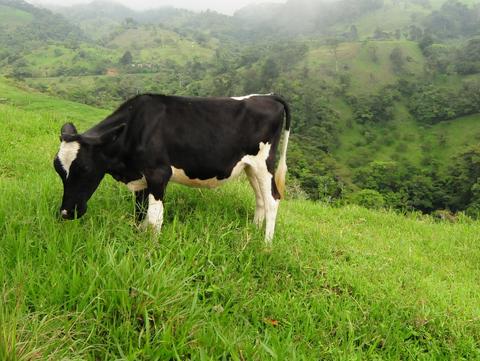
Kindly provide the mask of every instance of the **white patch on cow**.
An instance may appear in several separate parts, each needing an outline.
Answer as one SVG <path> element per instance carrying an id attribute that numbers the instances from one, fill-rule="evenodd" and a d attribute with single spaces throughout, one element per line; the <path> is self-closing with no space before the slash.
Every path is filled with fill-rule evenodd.
<path id="1" fill-rule="evenodd" d="M 267 169 L 266 161 L 269 155 L 271 146 L 270 144 L 261 143 L 259 153 L 255 156 L 249 156 L 245 160 L 249 167 L 249 172 L 256 182 L 252 186 L 255 192 L 260 192 L 263 202 L 257 200 L 257 209 L 255 219 L 259 221 L 263 221 L 263 214 L 260 213 L 263 209 L 266 220 L 265 243 L 270 244 L 273 238 L 275 226 L 276 217 L 279 205 L 279 201 L 274 198 L 272 194 L 272 180 L 273 176 Z"/>
<path id="2" fill-rule="evenodd" d="M 77 141 L 72 142 L 68 142 L 62 141 L 60 147 L 60 149 L 57 156 L 68 177 L 70 170 L 71 165 L 76 158 L 78 154 L 80 147 L 80 143 L 76 142 Z"/>
<path id="3" fill-rule="evenodd" d="M 128 189 L 133 192 L 141 191 L 147 188 L 147 184 L 146 179 L 147 178 L 143 177 L 142 178 L 128 183 L 127 186 Z"/>
<path id="4" fill-rule="evenodd" d="M 152 226 L 156 232 L 160 232 L 163 222 L 163 215 L 164 211 L 163 202 L 160 200 L 156 200 L 154 196 L 150 194 L 149 197 L 149 204 L 147 213 L 146 222 L 148 222 L 148 225 Z"/>
<path id="5" fill-rule="evenodd" d="M 223 179 L 219 179 L 215 177 L 205 180 L 189 178 L 183 169 L 178 169 L 172 166 L 172 174 L 171 181 L 173 182 L 192 187 L 201 188 L 216 188 L 229 181 L 238 177 L 245 168 L 248 165 L 263 161 L 264 164 L 267 158 L 268 158 L 271 146 L 262 142 L 259 146 L 260 148 L 258 155 L 248 155 L 243 157 L 234 167 L 229 177 Z"/>
<path id="6" fill-rule="evenodd" d="M 248 155 L 243 157 L 234 167 L 229 177 L 224 179 L 219 179 L 215 177 L 205 180 L 189 178 L 183 169 L 179 169 L 172 166 L 172 175 L 170 181 L 187 186 L 198 188 L 216 188 L 229 181 L 238 177 L 247 165 L 255 165 L 258 163 L 265 163 L 266 159 L 268 158 L 271 146 L 270 144 L 261 142 L 259 146 L 259 151 L 257 155 Z M 130 191 L 134 192 L 143 190 L 147 188 L 147 182 L 144 176 L 140 179 L 128 182 L 127 186 Z"/>
<path id="7" fill-rule="evenodd" d="M 240 101 L 248 99 L 252 97 L 266 96 L 270 96 L 274 94 L 272 93 L 268 93 L 270 94 L 253 94 L 245 96 L 237 97 L 232 97 L 230 98 L 236 100 Z"/>
<path id="8" fill-rule="evenodd" d="M 256 206 L 254 217 L 254 224 L 261 227 L 265 219 L 265 209 L 263 197 L 259 184 L 255 176 L 255 174 L 249 165 L 245 170 L 250 184 L 253 189 L 255 194 Z"/>

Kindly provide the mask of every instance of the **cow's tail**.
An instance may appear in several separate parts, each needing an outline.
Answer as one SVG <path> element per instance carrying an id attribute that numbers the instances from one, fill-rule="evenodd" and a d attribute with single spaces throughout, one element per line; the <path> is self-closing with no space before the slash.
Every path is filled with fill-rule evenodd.
<path id="1" fill-rule="evenodd" d="M 281 97 L 277 95 L 274 95 L 275 99 L 283 105 L 285 110 L 285 128 L 282 147 L 279 161 L 277 169 L 275 175 L 275 182 L 280 195 L 283 200 L 285 191 L 285 184 L 287 169 L 287 165 L 286 161 L 288 145 L 290 133 L 291 121 L 291 115 L 290 108 L 286 101 Z"/>

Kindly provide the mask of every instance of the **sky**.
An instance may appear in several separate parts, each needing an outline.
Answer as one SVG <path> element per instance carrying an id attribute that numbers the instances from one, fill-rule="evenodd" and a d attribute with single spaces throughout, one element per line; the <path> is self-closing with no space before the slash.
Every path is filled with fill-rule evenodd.
<path id="1" fill-rule="evenodd" d="M 208 9 L 215 10 L 222 13 L 231 15 L 237 10 L 251 3 L 268 2 L 284 2 L 287 0 L 208 0 L 113 0 L 134 9 L 141 10 L 169 5 L 174 6 L 178 8 L 182 8 L 194 10 L 204 10 Z M 74 4 L 85 3 L 91 2 L 93 0 L 26 0 L 34 4 L 50 4 L 66 6 Z"/>

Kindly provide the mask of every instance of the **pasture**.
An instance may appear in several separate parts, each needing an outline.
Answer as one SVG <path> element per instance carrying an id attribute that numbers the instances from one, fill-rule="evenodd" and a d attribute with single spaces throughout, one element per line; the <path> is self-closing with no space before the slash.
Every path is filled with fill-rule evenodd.
<path id="1" fill-rule="evenodd" d="M 66 120 L 73 120 L 81 131 L 100 120 L 105 111 L 33 94 L 19 93 L 5 86 L 2 97 L 8 98 L 0 110 L 0 360 L 364 360 L 368 359 L 415 360 L 471 360 L 480 358 L 480 224 L 460 216 L 454 223 L 441 223 L 429 217 L 412 215 L 407 217 L 386 211 L 372 211 L 352 206 L 337 208 L 302 200 L 288 200 L 281 203 L 273 247 L 265 249 L 262 233 L 253 226 L 254 198 L 246 179 L 216 190 L 198 190 L 169 185 L 165 204 L 166 216 L 162 234 L 158 237 L 138 230 L 133 219 L 133 198 L 125 187 L 107 178 L 90 201 L 88 214 L 79 221 L 61 222 L 57 216 L 62 189 L 60 180 L 52 168 L 52 160 L 57 150 L 59 129 Z"/>

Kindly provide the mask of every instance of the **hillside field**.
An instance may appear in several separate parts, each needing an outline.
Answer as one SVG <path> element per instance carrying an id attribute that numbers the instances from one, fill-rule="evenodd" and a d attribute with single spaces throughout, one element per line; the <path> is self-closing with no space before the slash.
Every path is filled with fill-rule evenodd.
<path id="1" fill-rule="evenodd" d="M 480 268 L 480 224 L 460 216 L 454 223 L 441 223 L 428 216 L 403 216 L 387 211 L 371 211 L 357 207 L 332 208 L 320 203 L 289 199 L 282 203 L 272 249 L 264 248 L 263 234 L 252 225 L 254 197 L 246 181 L 241 180 L 218 190 L 197 190 L 171 185 L 167 191 L 165 225 L 159 237 L 137 230 L 133 217 L 133 199 L 125 187 L 107 178 L 90 201 L 88 214 L 79 221 L 63 222 L 56 217 L 63 187 L 51 164 L 57 150 L 59 129 L 66 120 L 74 121 L 82 131 L 106 115 L 106 111 L 33 93 L 21 92 L 2 82 L 0 112 L 0 282 L 0 360 L 228 360 L 399 360 L 471 360 L 480 358 Z"/>

